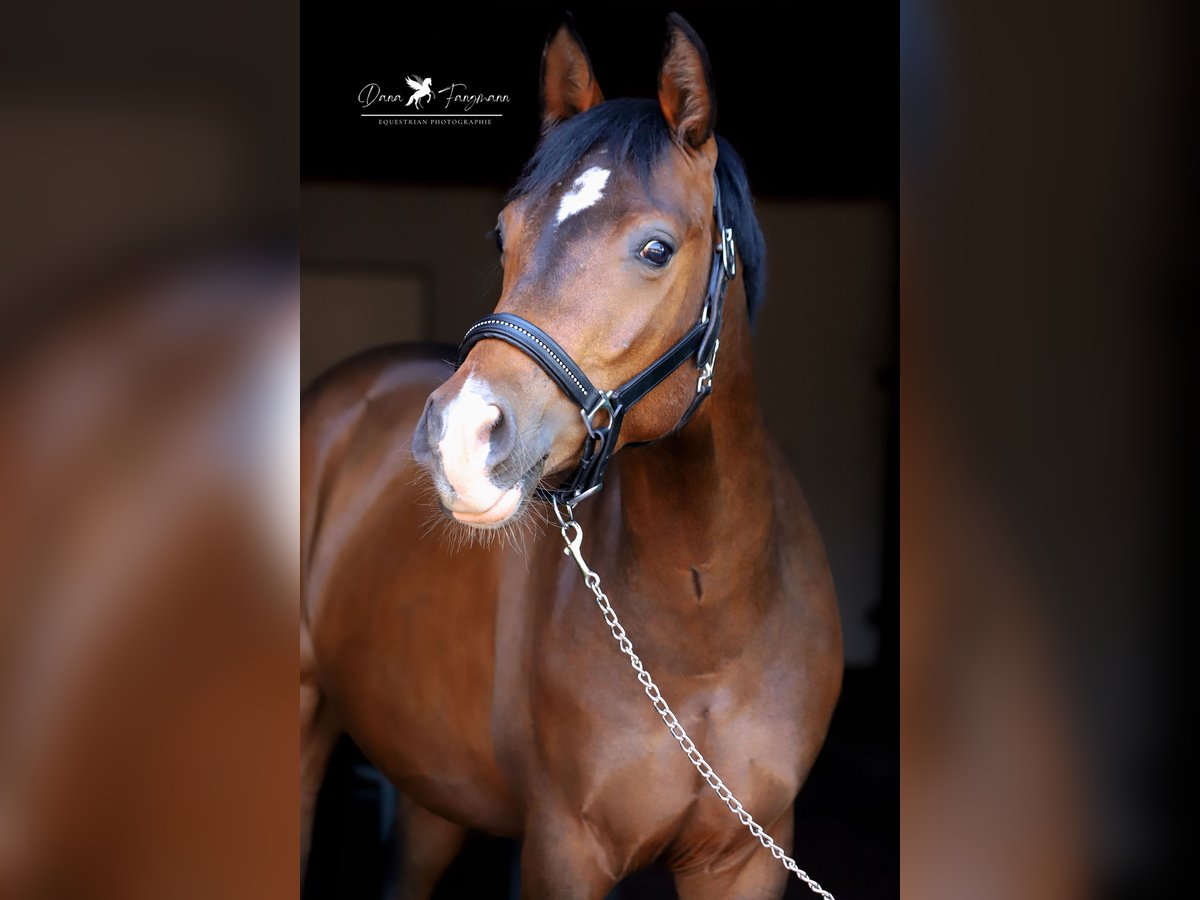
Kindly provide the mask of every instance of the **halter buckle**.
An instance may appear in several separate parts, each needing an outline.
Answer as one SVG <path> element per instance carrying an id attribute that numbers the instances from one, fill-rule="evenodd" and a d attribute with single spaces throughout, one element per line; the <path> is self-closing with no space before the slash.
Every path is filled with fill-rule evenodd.
<path id="1" fill-rule="evenodd" d="M 602 427 L 606 430 L 610 427 L 615 418 L 615 412 L 611 403 L 612 391 L 602 391 L 594 407 L 589 411 L 584 409 L 580 410 L 581 416 L 591 438 L 598 439 L 604 437 L 604 432 L 593 424 L 593 418 L 602 411 L 607 412 L 608 416 L 608 425 Z"/>
<path id="2" fill-rule="evenodd" d="M 736 247 L 732 227 L 725 227 L 721 236 L 721 247 L 720 249 L 723 268 L 728 278 L 732 279 L 736 274 Z"/>
<path id="3" fill-rule="evenodd" d="M 713 384 L 713 380 L 715 361 L 720 344 L 719 339 L 715 339 L 714 345 L 712 353 L 706 362 L 698 378 L 696 394 L 702 394 L 711 392 Z"/>

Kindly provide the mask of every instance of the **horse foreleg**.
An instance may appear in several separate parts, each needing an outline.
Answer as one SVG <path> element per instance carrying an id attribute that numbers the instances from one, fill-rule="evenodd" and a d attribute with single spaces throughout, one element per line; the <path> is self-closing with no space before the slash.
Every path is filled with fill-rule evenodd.
<path id="1" fill-rule="evenodd" d="M 315 664 L 312 658 L 311 645 L 306 629 L 302 628 L 301 642 L 300 699 L 301 782 L 300 787 L 300 873 L 303 880 L 311 839 L 312 821 L 317 798 L 332 749 L 341 731 L 329 703 L 323 697 L 317 682 Z"/>
<path id="2" fill-rule="evenodd" d="M 612 890 L 618 880 L 610 873 L 595 835 L 578 819 L 560 816 L 536 816 L 526 828 L 521 853 L 521 900 L 538 900 L 551 897 L 557 900 L 601 900 Z"/>
<path id="3" fill-rule="evenodd" d="M 459 852 L 469 829 L 438 816 L 401 794 L 398 797 L 397 820 L 397 837 L 399 868 L 394 900 L 426 900 L 431 897 L 439 880 Z"/>
<path id="4" fill-rule="evenodd" d="M 707 860 L 701 865 L 694 859 L 685 867 L 675 869 L 675 881 L 679 900 L 774 900 L 783 897 L 790 874 L 772 854 L 746 831 L 736 850 L 723 859 Z M 774 822 L 764 826 L 781 848 L 790 853 L 793 831 L 793 808 L 790 804 L 785 812 Z"/>

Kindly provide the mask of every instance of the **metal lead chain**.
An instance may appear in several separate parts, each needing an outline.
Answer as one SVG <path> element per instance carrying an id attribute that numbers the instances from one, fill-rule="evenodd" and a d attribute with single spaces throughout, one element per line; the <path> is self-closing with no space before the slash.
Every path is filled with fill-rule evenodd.
<path id="1" fill-rule="evenodd" d="M 600 587 L 600 576 L 589 568 L 581 553 L 583 529 L 574 518 L 571 507 L 554 502 L 554 508 L 561 525 L 561 533 L 566 545 L 564 554 L 572 557 L 582 574 L 585 585 L 594 593 L 596 602 L 621 650 L 627 657 L 655 710 L 704 780 L 750 832 L 781 864 L 809 887 L 811 891 L 827 900 L 834 900 L 833 896 L 808 875 L 763 829 L 736 798 L 715 772 L 690 738 L 638 657 L 607 596 Z"/>

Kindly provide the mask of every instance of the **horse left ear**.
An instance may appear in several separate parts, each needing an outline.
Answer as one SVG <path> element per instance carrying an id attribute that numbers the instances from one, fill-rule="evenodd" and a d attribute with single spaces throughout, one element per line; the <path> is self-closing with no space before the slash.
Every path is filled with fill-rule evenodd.
<path id="1" fill-rule="evenodd" d="M 671 13 L 667 19 L 668 29 L 663 59 L 658 77 L 658 95 L 662 112 L 677 141 L 686 148 L 698 149 L 706 143 L 712 135 L 715 121 L 716 101 L 707 51 L 693 28 L 678 13 Z"/>

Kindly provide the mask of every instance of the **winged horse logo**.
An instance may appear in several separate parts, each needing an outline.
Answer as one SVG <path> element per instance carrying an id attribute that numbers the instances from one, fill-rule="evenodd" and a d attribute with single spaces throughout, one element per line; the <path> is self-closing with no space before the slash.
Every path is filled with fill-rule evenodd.
<path id="1" fill-rule="evenodd" d="M 426 78 L 422 81 L 418 81 L 415 77 L 406 77 L 406 82 L 414 91 L 405 105 L 410 106 L 415 104 L 416 108 L 420 110 L 420 104 L 421 100 L 432 97 L 433 93 L 431 85 L 431 78 Z"/>

